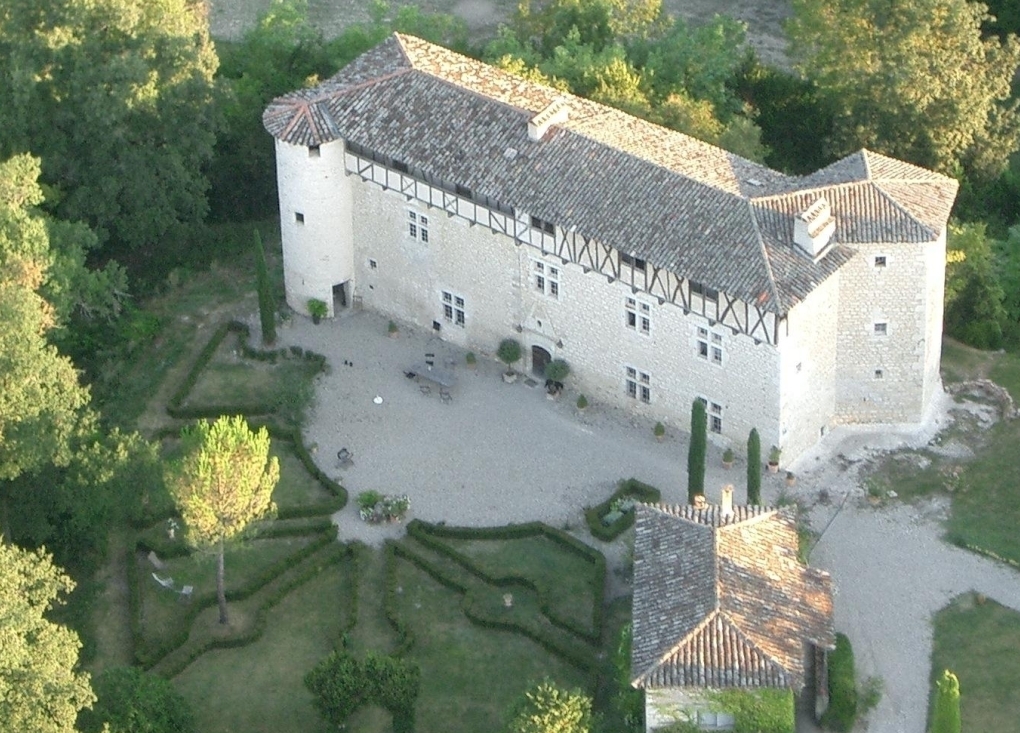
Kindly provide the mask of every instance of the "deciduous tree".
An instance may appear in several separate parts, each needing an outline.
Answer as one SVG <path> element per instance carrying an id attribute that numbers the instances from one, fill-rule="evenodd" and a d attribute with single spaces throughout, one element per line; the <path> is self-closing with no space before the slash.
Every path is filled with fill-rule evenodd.
<path id="1" fill-rule="evenodd" d="M 43 158 L 43 180 L 60 194 L 52 201 L 59 218 L 90 223 L 104 241 L 109 237 L 130 247 L 153 246 L 176 224 L 198 222 L 205 216 L 207 181 L 203 173 L 214 143 L 213 76 L 218 61 L 208 34 L 205 3 L 194 0 L 6 0 L 0 22 L 0 157 L 28 151 Z"/>
<path id="2" fill-rule="evenodd" d="M 837 104 L 832 144 L 839 155 L 863 146 L 952 174 L 962 165 L 969 171 L 987 177 L 999 174 L 1020 141 L 1020 123 L 1016 100 L 1011 99 L 1010 84 L 1020 61 L 1020 42 L 1015 38 L 982 37 L 981 25 L 986 16 L 986 6 L 967 0 L 793 0 L 793 15 L 787 26 L 791 55 L 801 73 L 818 84 Z"/>
<path id="3" fill-rule="evenodd" d="M 224 577 L 224 551 L 227 543 L 240 537 L 254 521 L 267 517 L 275 509 L 270 496 L 279 479 L 279 462 L 269 455 L 270 439 L 265 426 L 253 432 L 242 416 L 230 417 L 223 416 L 212 423 L 203 421 L 182 431 L 183 457 L 168 467 L 167 484 L 185 524 L 187 541 L 193 547 L 215 553 L 217 560 L 217 594 L 221 624 L 228 622 Z"/>
<path id="4" fill-rule="evenodd" d="M 97 700 L 91 711 L 84 711 L 79 719 L 79 726 L 84 733 L 163 733 L 193 733 L 195 728 L 193 715 L 187 702 L 167 679 L 132 667 L 112 667 L 104 670 L 92 681 Z"/>
<path id="5" fill-rule="evenodd" d="M 707 442 L 707 412 L 705 402 L 700 399 L 695 399 L 692 405 L 691 418 L 691 433 L 687 464 L 688 476 L 688 502 L 693 505 L 696 495 L 704 495 L 704 482 L 706 466 Z"/>
<path id="6" fill-rule="evenodd" d="M 47 619 L 45 614 L 74 587 L 73 581 L 52 564 L 51 557 L 40 551 L 34 553 L 6 543 L 0 543 L 0 635 L 2 639 L 0 658 L 0 733 L 72 733 L 80 710 L 91 705 L 95 698 L 90 688 L 88 674 L 77 669 L 80 641 L 74 632 Z"/>
<path id="7" fill-rule="evenodd" d="M 525 693 L 508 725 L 508 733 L 590 733 L 592 724 L 591 699 L 578 690 L 566 690 L 557 686 L 549 680 L 545 680 Z"/>

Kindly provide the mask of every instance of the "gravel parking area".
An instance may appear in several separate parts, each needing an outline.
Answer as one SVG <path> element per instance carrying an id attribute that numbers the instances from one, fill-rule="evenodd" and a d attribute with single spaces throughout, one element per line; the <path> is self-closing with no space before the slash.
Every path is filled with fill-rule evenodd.
<path id="1" fill-rule="evenodd" d="M 662 489 L 664 502 L 685 502 L 687 434 L 675 425 L 661 444 L 652 437 L 652 424 L 620 410 L 592 404 L 583 414 L 575 408 L 576 392 L 556 401 L 547 399 L 541 385 L 503 384 L 500 364 L 480 357 L 476 370 L 467 369 L 462 351 L 427 334 L 402 328 L 395 339 L 386 336 L 386 319 L 362 311 L 316 326 L 300 317 L 281 331 L 281 341 L 326 353 L 334 368 L 319 379 L 316 407 L 306 429 L 306 441 L 318 445 L 316 460 L 350 490 L 353 502 L 335 516 L 341 537 L 376 544 L 403 531 L 402 525 L 371 526 L 359 521 L 354 496 L 366 489 L 410 495 L 412 517 L 458 525 L 482 526 L 536 520 L 574 529 L 583 526 L 582 508 L 605 499 L 620 478 L 632 476 Z M 925 730 L 933 614 L 959 593 L 973 590 L 1020 610 L 1020 572 L 942 542 L 941 522 L 948 510 L 947 498 L 875 508 L 866 502 L 861 469 L 875 453 L 907 445 L 924 445 L 951 421 L 947 397 L 923 428 L 877 432 L 840 428 L 792 466 L 798 477 L 796 486 L 788 489 L 781 475 L 763 475 L 763 500 L 773 502 L 783 492 L 807 506 L 812 527 L 823 534 L 812 553 L 812 564 L 831 571 L 836 582 L 836 626 L 853 641 L 860 677 L 880 676 L 885 684 L 882 702 L 869 716 L 867 729 L 873 733 L 921 733 Z M 438 367 L 452 368 L 457 378 L 449 405 L 440 401 L 437 386 L 426 396 L 404 372 L 432 352 Z M 744 501 L 744 463 L 722 470 L 719 447 L 710 447 L 706 480 L 709 501 L 717 501 L 723 484 L 736 484 L 736 501 Z M 614 564 L 626 552 L 622 542 L 599 546 Z M 341 470 L 334 456 L 342 446 L 354 452 L 354 464 Z M 822 489 L 829 493 L 827 502 L 818 500 Z M 804 720 L 801 731 L 814 729 Z"/>

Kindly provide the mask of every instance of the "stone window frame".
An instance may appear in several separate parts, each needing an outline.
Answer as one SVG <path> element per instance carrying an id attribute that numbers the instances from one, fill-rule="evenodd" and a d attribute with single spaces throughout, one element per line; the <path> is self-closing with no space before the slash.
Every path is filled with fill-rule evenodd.
<path id="1" fill-rule="evenodd" d="M 874 336 L 879 337 L 885 337 L 889 335 L 889 325 L 888 321 L 874 321 L 872 331 Z"/>
<path id="2" fill-rule="evenodd" d="M 625 324 L 627 328 L 643 336 L 651 337 L 651 304 L 632 296 L 625 297 Z"/>
<path id="3" fill-rule="evenodd" d="M 722 434 L 723 426 L 723 406 L 704 396 L 698 396 L 697 398 L 706 408 L 708 419 L 708 430 L 713 433 Z"/>
<path id="4" fill-rule="evenodd" d="M 304 213 L 295 211 L 294 213 L 295 223 L 302 225 L 305 223 L 305 217 Z"/>
<path id="5" fill-rule="evenodd" d="M 464 297 L 448 290 L 441 290 L 441 301 L 443 312 L 443 318 L 447 322 L 465 329 L 466 323 L 466 302 Z"/>
<path id="6" fill-rule="evenodd" d="M 883 254 L 878 254 L 873 257 L 872 261 L 872 265 L 874 269 L 883 269 L 887 268 L 889 263 L 888 261 L 889 259 L 887 255 Z"/>
<path id="7" fill-rule="evenodd" d="M 625 378 L 624 382 L 625 394 L 632 399 L 647 404 L 651 404 L 651 380 L 650 373 L 636 367 L 629 365 L 624 365 Z"/>
<path id="8" fill-rule="evenodd" d="M 705 326 L 697 326 L 696 337 L 697 346 L 696 351 L 697 356 L 718 366 L 723 366 L 725 361 L 724 334 Z"/>
<path id="9" fill-rule="evenodd" d="M 560 288 L 560 283 L 561 267 L 549 264 L 540 260 L 532 259 L 532 272 L 534 276 L 534 280 L 535 290 L 547 297 L 555 300 L 559 300 Z"/>
<path id="10" fill-rule="evenodd" d="M 428 216 L 412 209 L 407 209 L 407 228 L 406 232 L 410 239 L 420 241 L 424 244 L 430 243 L 430 221 Z"/>

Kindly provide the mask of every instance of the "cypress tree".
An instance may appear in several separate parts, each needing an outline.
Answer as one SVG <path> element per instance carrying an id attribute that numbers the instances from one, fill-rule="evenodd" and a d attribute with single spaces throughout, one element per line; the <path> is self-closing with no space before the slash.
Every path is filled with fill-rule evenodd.
<path id="1" fill-rule="evenodd" d="M 696 398 L 692 406 L 691 419 L 691 436 L 688 457 L 688 502 L 693 504 L 697 495 L 704 494 L 704 483 L 706 464 L 707 440 L 707 414 L 705 402 Z"/>
<path id="2" fill-rule="evenodd" d="M 958 679 L 950 670 L 945 670 L 937 682 L 937 694 L 932 721 L 931 733 L 961 733 L 960 701 L 960 692 Z"/>
<path id="3" fill-rule="evenodd" d="M 750 431 L 747 443 L 747 500 L 749 505 L 760 505 L 761 471 L 762 466 L 760 437 L 757 430 L 754 428 Z"/>
<path id="4" fill-rule="evenodd" d="M 276 340 L 275 319 L 275 305 L 270 283 L 263 245 L 259 231 L 255 229 L 254 234 L 254 241 L 256 264 L 257 289 L 263 344 L 272 345 Z"/>

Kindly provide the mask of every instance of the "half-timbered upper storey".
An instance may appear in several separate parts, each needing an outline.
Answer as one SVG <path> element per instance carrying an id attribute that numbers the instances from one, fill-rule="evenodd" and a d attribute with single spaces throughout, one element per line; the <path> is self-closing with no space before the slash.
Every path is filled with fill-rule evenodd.
<path id="1" fill-rule="evenodd" d="M 858 152 L 808 176 L 792 177 L 609 107 L 531 82 L 413 37 L 395 34 L 318 86 L 293 92 L 274 101 L 264 113 L 265 128 L 281 141 L 311 148 L 340 139 L 345 141 L 349 172 L 503 232 L 533 246 L 601 273 L 773 343 L 776 322 L 854 255 L 854 244 L 934 242 L 940 238 L 957 191 L 955 180 L 867 151 Z"/>

